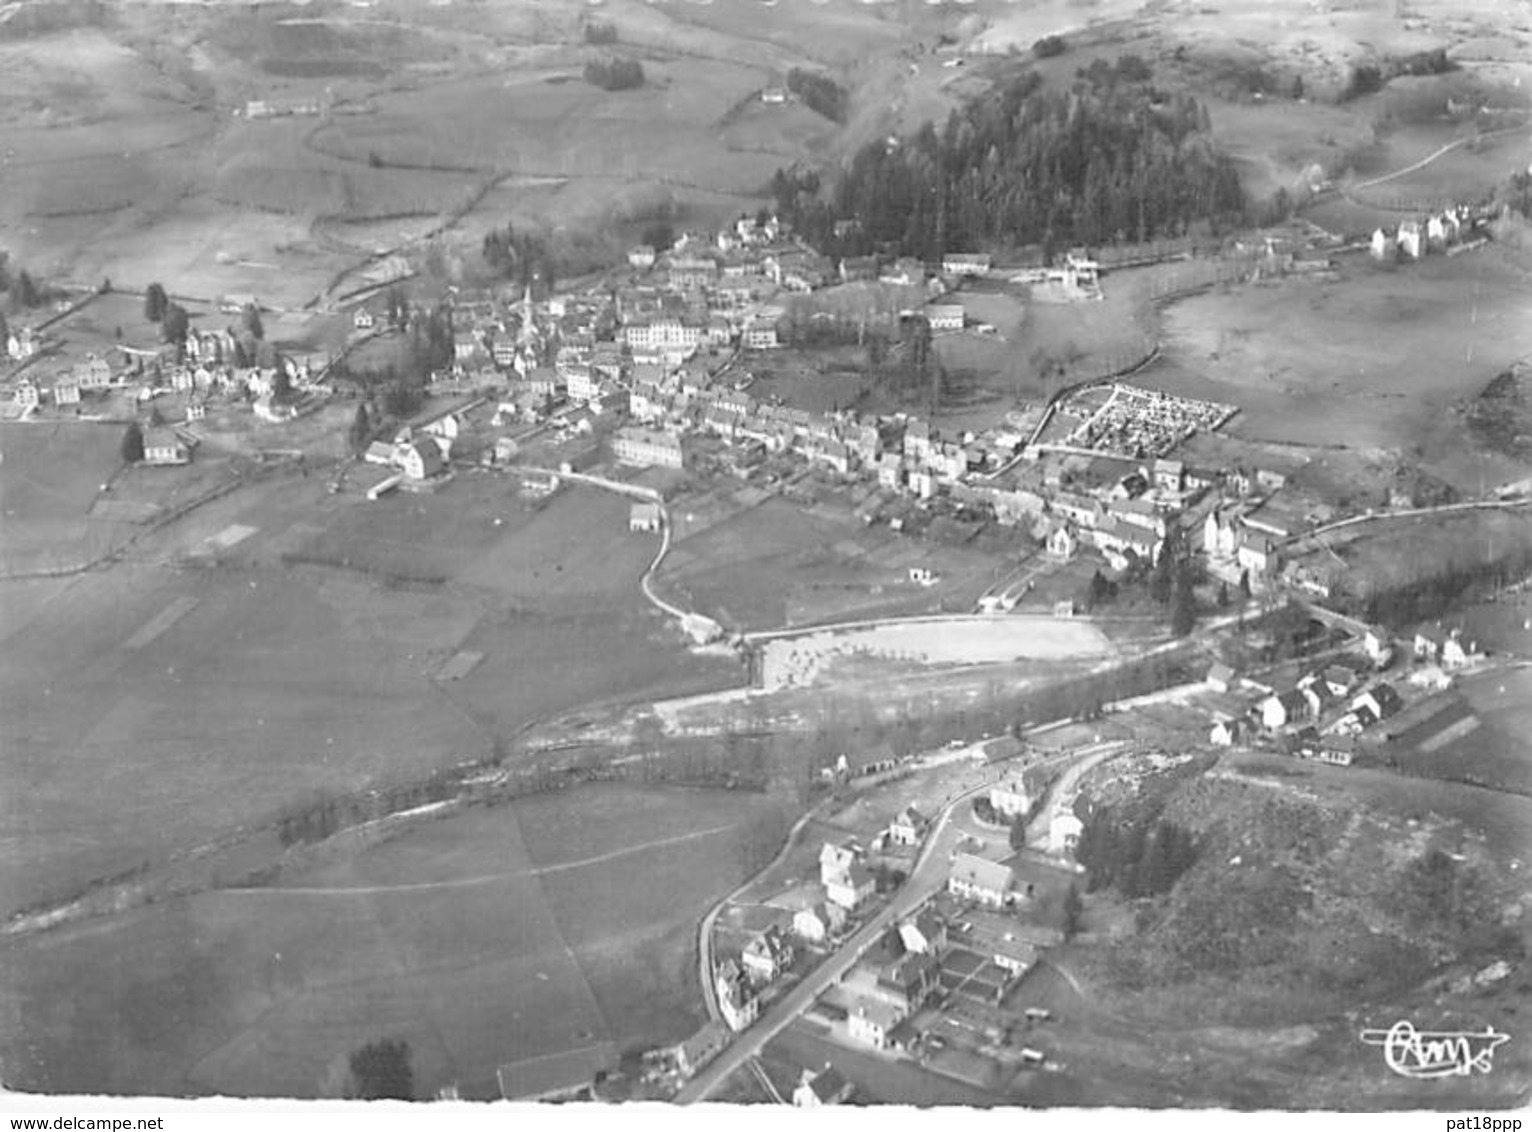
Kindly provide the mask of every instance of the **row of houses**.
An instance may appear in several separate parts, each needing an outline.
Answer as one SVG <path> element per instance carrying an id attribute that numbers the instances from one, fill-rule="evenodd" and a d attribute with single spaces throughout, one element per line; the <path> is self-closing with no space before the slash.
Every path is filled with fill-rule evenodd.
<path id="1" fill-rule="evenodd" d="M 1370 255 L 1379 261 L 1392 261 L 1399 258 L 1418 259 L 1432 252 L 1445 252 L 1469 237 L 1473 226 L 1473 211 L 1466 206 L 1458 206 L 1428 216 L 1424 221 L 1414 218 L 1400 222 L 1392 233 L 1383 227 L 1375 228 L 1370 239 Z"/>

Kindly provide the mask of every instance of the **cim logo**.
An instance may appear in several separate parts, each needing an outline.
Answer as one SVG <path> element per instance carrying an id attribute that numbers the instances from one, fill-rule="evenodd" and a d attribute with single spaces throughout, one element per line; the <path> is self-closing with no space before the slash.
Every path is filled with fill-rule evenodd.
<path id="1" fill-rule="evenodd" d="M 1395 1073 L 1406 1078 L 1423 1079 L 1469 1076 L 1476 1071 L 1486 1073 L 1492 1071 L 1494 1050 L 1510 1038 L 1487 1027 L 1482 1031 L 1418 1031 L 1409 1021 L 1399 1021 L 1387 1030 L 1371 1029 L 1362 1031 L 1360 1038 L 1365 1043 L 1382 1047 L 1386 1064 Z"/>

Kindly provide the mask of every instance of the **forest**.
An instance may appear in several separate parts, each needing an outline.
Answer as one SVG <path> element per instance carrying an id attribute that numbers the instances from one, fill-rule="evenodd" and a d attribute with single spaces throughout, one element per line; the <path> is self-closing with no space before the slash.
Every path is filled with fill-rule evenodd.
<path id="1" fill-rule="evenodd" d="M 1232 160 L 1213 145 L 1207 110 L 1191 96 L 1158 91 L 1147 63 L 1129 54 L 1113 65 L 1098 61 L 1080 72 L 1069 92 L 1045 92 L 1037 75 L 1026 71 L 1000 89 L 953 111 L 941 129 L 928 122 L 910 139 L 875 142 L 861 149 L 830 192 L 821 194 L 818 176 L 799 170 L 778 170 L 772 185 L 778 208 L 811 243 L 832 254 L 849 255 L 878 250 L 936 261 L 946 251 L 1041 244 L 1047 254 L 1073 244 L 1095 245 L 1178 237 L 1198 220 L 1218 225 L 1243 219 L 1246 203 Z"/>

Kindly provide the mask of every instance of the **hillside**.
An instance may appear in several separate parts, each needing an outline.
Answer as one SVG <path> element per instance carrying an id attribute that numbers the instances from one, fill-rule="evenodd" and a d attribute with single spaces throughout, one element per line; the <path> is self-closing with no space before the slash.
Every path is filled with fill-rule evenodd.
<path id="1" fill-rule="evenodd" d="M 1065 958 L 1102 1008 L 1151 1032 L 1175 1034 L 1175 1046 L 1236 1048 L 1253 1059 L 1238 1096 L 1187 1076 L 1187 1095 L 1221 1103 L 1271 1103 L 1300 1074 L 1313 1104 L 1394 1107 L 1420 1095 L 1411 1082 L 1382 1073 L 1380 1053 L 1355 1040 L 1354 1031 L 1408 1017 L 1420 1026 L 1498 1027 L 1532 1001 L 1532 985 L 1525 968 L 1529 927 L 1517 867 L 1526 854 L 1532 809 L 1525 800 L 1488 791 L 1238 753 L 1147 774 L 1126 786 L 1103 768 L 1091 796 L 1124 815 L 1152 811 L 1195 832 L 1196 862 L 1166 896 L 1129 902 L 1113 891 L 1092 894 L 1087 924 L 1115 921 L 1125 933 L 1110 941 L 1099 931 Z M 1473 1085 L 1479 1103 L 1524 1101 L 1532 1081 L 1532 1057 L 1504 1046 L 1492 1080 Z M 1119 1050 L 1125 1062 L 1157 1064 L 1164 1050 Z"/>

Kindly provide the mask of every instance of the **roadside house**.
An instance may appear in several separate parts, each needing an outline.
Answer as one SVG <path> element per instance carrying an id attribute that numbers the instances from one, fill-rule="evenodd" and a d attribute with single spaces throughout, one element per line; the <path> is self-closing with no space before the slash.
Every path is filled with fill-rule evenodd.
<path id="1" fill-rule="evenodd" d="M 828 1062 L 823 1070 L 816 1072 L 804 1070 L 801 1080 L 791 1096 L 794 1107 L 809 1108 L 845 1103 L 852 1095 L 855 1088 Z"/>
<path id="2" fill-rule="evenodd" d="M 890 843 L 902 846 L 913 846 L 919 844 L 930 824 L 929 820 L 912 806 L 907 806 L 894 818 L 887 831 L 887 838 Z"/>
<path id="3" fill-rule="evenodd" d="M 1010 867 L 966 853 L 959 853 L 953 862 L 948 879 L 948 891 L 959 898 L 973 901 L 990 907 L 999 908 L 1008 904 L 1014 883 L 1014 876 Z"/>
<path id="4" fill-rule="evenodd" d="M 822 902 L 796 912 L 793 921 L 793 932 L 806 942 L 820 944 L 840 934 L 847 922 L 846 910 L 837 904 Z"/>

